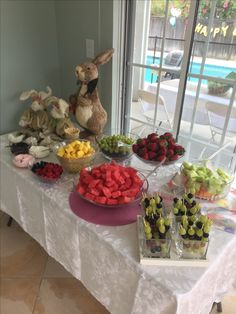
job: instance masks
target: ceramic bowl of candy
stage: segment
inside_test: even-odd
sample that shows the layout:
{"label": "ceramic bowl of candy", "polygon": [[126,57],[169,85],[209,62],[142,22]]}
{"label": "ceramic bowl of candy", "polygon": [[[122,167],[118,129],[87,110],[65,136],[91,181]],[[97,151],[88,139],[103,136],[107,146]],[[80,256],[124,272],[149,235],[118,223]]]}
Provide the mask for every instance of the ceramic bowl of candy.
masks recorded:
{"label": "ceramic bowl of candy", "polygon": [[80,140],[75,140],[68,143],[69,142],[63,142],[58,145],[53,149],[55,153],[58,160],[65,171],[71,173],[77,173],[82,169],[91,165],[92,165],[94,160],[96,151],[94,146],[90,141]]}
{"label": "ceramic bowl of candy", "polygon": [[155,165],[161,164],[166,165],[176,162],[179,158],[183,157],[185,150],[182,146],[176,143],[171,133],[167,132],[160,136],[156,133],[152,133],[147,136],[143,138],[139,138],[136,142],[132,147],[133,151],[138,158],[147,163]]}
{"label": "ceramic bowl of candy", "polygon": [[39,161],[41,162],[34,163],[32,167],[31,168],[32,173],[41,181],[47,183],[54,183],[59,180],[63,172],[63,170],[61,166],[59,164],[50,162],[43,161]]}
{"label": "ceramic bowl of candy", "polygon": [[132,144],[136,141],[137,137],[135,134],[128,133],[125,135],[119,134],[119,133],[115,131],[111,131],[111,134],[105,134],[96,138],[99,148],[106,159],[113,160],[118,161],[116,162],[123,161],[129,159],[132,155],[133,153],[132,148]]}
{"label": "ceramic bowl of candy", "polygon": [[204,162],[193,164],[186,162],[182,164],[180,171],[182,178],[182,182],[184,187],[187,192],[190,192],[199,198],[207,200],[216,200],[225,197],[229,193],[231,185],[234,179],[234,175],[230,174],[228,171],[218,167],[216,167],[210,162],[204,161]]}
{"label": "ceramic bowl of candy", "polygon": [[80,195],[80,197],[93,204],[106,207],[120,207],[140,202],[142,194],[147,192],[148,188],[148,182],[143,174],[142,174],[135,169],[130,167],[125,167],[112,161],[111,163],[106,163],[82,169],[80,173],[79,177],[75,178],[74,187],[75,191]]}
{"label": "ceramic bowl of candy", "polygon": [[205,215],[200,215],[192,224],[191,217],[184,216],[182,220],[178,225],[178,236],[176,242],[177,253],[183,258],[188,259],[205,259],[206,257],[208,247],[209,243],[209,235],[212,223],[212,221]]}

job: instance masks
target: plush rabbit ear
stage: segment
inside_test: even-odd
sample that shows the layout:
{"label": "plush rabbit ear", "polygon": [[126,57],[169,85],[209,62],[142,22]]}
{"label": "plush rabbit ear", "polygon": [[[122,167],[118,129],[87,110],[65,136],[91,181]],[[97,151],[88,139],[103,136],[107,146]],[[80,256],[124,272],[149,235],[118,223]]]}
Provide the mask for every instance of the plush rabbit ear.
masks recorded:
{"label": "plush rabbit ear", "polygon": [[46,88],[47,92],[41,91],[40,93],[39,91],[39,95],[42,99],[43,100],[52,95],[52,90],[48,85]]}
{"label": "plush rabbit ear", "polygon": [[109,49],[101,53],[94,58],[91,62],[96,65],[102,65],[106,63],[111,59],[114,52],[114,51],[113,47],[112,49]]}
{"label": "plush rabbit ear", "polygon": [[37,95],[38,94],[37,91],[33,90],[29,90],[31,91],[26,91],[21,94],[20,96],[20,100],[22,101],[26,100],[34,94]]}

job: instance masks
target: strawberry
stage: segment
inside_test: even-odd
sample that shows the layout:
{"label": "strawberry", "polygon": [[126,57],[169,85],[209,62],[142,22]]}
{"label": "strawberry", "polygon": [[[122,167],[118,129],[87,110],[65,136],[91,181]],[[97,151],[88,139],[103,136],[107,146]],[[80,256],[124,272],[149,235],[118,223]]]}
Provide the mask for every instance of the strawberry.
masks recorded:
{"label": "strawberry", "polygon": [[164,139],[166,139],[168,142],[172,137],[173,139],[173,137],[172,133],[168,132],[165,132],[163,135]]}
{"label": "strawberry", "polygon": [[165,157],[167,153],[167,149],[163,147],[159,149],[158,152],[159,157],[161,155],[165,155]]}
{"label": "strawberry", "polygon": [[150,143],[149,143],[147,147],[149,151],[156,152],[158,148],[158,144],[154,142]]}
{"label": "strawberry", "polygon": [[145,155],[148,151],[146,147],[142,148],[141,147],[138,151],[138,155],[142,157],[144,156],[142,155]]}
{"label": "strawberry", "polygon": [[149,151],[148,154],[148,159],[151,160],[155,159],[157,155],[155,152],[151,151]]}
{"label": "strawberry", "polygon": [[169,157],[170,162],[171,161],[174,161],[178,159],[179,159],[179,155],[175,154],[175,155]]}
{"label": "strawberry", "polygon": [[184,147],[180,145],[176,145],[174,150],[175,154],[182,155],[183,155],[185,151]]}
{"label": "strawberry", "polygon": [[167,140],[163,139],[162,138],[159,142],[159,146],[161,147],[165,147],[164,148],[168,146],[168,144]]}
{"label": "strawberry", "polygon": [[174,150],[176,145],[176,144],[170,141],[168,144],[168,149],[170,149]]}
{"label": "strawberry", "polygon": [[142,159],[149,160],[149,156],[148,153],[146,153],[141,157],[144,158]]}
{"label": "strawberry", "polygon": [[146,147],[145,146],[147,143],[147,139],[146,138],[142,138],[137,140],[137,144],[139,147],[140,148]]}
{"label": "strawberry", "polygon": [[169,157],[174,155],[174,150],[172,149],[168,149],[167,152],[167,156]]}
{"label": "strawberry", "polygon": [[166,157],[165,155],[161,155],[157,157],[156,156],[156,160],[160,162],[164,160]]}
{"label": "strawberry", "polygon": [[156,133],[152,133],[148,135],[148,140],[151,142],[157,142],[158,138],[158,135]]}
{"label": "strawberry", "polygon": [[137,153],[139,148],[140,147],[136,144],[133,144],[132,147],[134,153]]}

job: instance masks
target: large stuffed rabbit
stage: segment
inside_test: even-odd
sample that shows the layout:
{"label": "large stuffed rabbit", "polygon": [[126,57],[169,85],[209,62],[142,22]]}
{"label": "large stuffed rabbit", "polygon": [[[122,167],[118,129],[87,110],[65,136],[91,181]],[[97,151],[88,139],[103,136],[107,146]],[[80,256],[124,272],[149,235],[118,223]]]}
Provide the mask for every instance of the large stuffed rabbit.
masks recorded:
{"label": "large stuffed rabbit", "polygon": [[76,119],[81,126],[93,134],[97,135],[102,133],[103,129],[106,124],[107,120],[107,114],[102,105],[100,101],[98,92],[97,88],[98,76],[98,66],[107,63],[111,58],[114,52],[114,49],[110,49],[103,52],[98,55],[90,62],[88,62],[78,65],[75,70],[77,78],[80,83],[80,88],[77,96],[75,113]]}

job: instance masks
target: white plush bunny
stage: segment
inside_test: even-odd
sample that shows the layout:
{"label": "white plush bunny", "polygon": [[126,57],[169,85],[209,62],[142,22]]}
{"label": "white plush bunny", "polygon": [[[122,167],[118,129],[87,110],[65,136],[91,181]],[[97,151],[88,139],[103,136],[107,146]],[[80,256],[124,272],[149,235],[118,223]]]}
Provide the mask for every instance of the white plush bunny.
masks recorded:
{"label": "white plush bunny", "polygon": [[50,120],[50,125],[53,131],[59,136],[64,138],[66,134],[66,130],[70,128],[71,128],[75,129],[74,125],[70,119],[69,116],[69,104],[64,100],[56,97],[52,97],[49,101],[49,102],[52,106],[52,108],[50,112],[51,117]]}
{"label": "white plush bunny", "polygon": [[31,90],[23,92],[20,96],[20,101],[24,101],[30,98],[32,99],[32,103],[30,108],[25,111],[22,115],[19,122],[19,125],[24,128],[28,128],[32,130],[39,131],[44,131],[48,129],[49,121],[48,113],[47,112],[48,100],[52,94],[52,91],[50,87],[47,87],[47,91],[46,92],[42,91],[39,92],[35,90]]}

